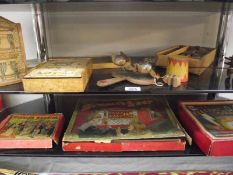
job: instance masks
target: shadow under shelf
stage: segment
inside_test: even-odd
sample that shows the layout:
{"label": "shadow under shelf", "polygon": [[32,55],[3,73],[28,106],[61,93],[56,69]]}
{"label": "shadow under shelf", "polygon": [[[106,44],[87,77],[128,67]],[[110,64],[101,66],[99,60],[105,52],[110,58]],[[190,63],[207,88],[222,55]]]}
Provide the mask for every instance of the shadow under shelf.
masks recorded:
{"label": "shadow under shelf", "polygon": [[38,149],[32,150],[28,149],[16,150],[0,150],[0,156],[18,156],[23,157],[21,156],[29,157],[27,156],[34,157],[177,157],[198,156],[204,156],[204,155],[200,150],[194,143],[192,146],[187,146],[185,150],[186,151],[157,151],[135,152],[84,152],[63,152],[61,146],[62,145],[56,146],[52,149],[42,150],[44,149]]}

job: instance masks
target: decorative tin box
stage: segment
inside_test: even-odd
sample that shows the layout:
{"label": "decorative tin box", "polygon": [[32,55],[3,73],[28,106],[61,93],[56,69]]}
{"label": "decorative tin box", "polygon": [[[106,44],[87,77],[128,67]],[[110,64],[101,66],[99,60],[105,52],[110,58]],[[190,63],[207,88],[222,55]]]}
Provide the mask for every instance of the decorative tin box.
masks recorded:
{"label": "decorative tin box", "polygon": [[0,86],[3,86],[12,84],[20,82],[26,72],[26,65],[25,54],[22,36],[21,28],[20,24],[15,23],[8,20],[0,16]]}
{"label": "decorative tin box", "polygon": [[92,67],[91,60],[89,59],[62,59],[60,60],[50,60],[47,62],[41,64],[32,69],[23,79],[23,82],[24,90],[28,92],[82,92],[84,91],[92,72]]}
{"label": "decorative tin box", "polygon": [[[181,46],[176,46],[169,49],[156,53],[156,65],[158,66],[162,66],[166,67],[168,63],[168,57],[174,55],[181,55],[186,57],[189,61],[189,72],[197,75],[201,75],[212,63],[215,57],[216,51],[216,49],[212,48],[201,47],[197,46],[187,46],[179,47]],[[205,48],[206,49],[209,51],[203,54],[200,54],[200,56],[196,56],[191,54],[186,54],[193,48],[200,48],[200,50]],[[195,51],[198,52],[198,51],[199,50]]]}

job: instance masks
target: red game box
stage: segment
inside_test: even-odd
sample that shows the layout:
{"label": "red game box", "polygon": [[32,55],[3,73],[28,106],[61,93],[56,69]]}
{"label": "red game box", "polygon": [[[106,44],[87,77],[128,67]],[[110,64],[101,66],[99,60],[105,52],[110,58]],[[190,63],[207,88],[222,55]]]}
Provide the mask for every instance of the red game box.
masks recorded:
{"label": "red game box", "polygon": [[189,134],[193,139],[194,141],[199,147],[206,155],[215,156],[233,156],[233,101],[181,101],[179,104],[179,117],[184,127]]}
{"label": "red game box", "polygon": [[6,117],[0,124],[0,149],[21,149],[26,148],[31,149],[48,148],[52,148],[53,142],[58,144],[64,121],[64,118],[62,114],[57,113],[55,114],[31,114],[33,115],[25,114],[12,114]]}
{"label": "red game box", "polygon": [[174,115],[166,102],[163,98],[157,98],[152,100],[142,99],[144,100],[99,101],[97,102],[92,100],[82,105],[77,105],[76,109],[73,114],[73,115],[63,139],[63,151],[106,152],[140,151],[181,151],[185,150],[185,135]]}

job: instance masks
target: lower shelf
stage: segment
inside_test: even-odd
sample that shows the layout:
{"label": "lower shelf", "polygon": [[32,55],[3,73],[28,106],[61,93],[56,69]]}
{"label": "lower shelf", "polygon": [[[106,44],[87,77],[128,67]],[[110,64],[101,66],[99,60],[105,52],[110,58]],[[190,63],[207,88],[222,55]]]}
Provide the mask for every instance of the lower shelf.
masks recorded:
{"label": "lower shelf", "polygon": [[[63,152],[62,149],[61,143],[57,146],[55,145],[53,149],[41,150],[17,149],[19,150],[0,150],[0,156],[22,156],[53,157],[168,157],[191,156],[202,156],[204,155],[199,149],[196,145],[189,146],[187,145],[185,151],[176,151],[142,152],[124,152],[118,153],[96,152]],[[43,99],[38,99],[33,101],[22,104],[8,109],[3,110],[0,114],[0,120],[6,116],[11,113],[45,113],[44,107],[44,103]],[[62,112],[65,116],[66,120],[64,130],[67,126],[74,107],[78,97],[70,97],[68,98],[64,96],[56,96],[55,100],[56,104],[56,112]],[[175,105],[170,105],[173,107]],[[171,101],[172,104],[172,100]]]}
{"label": "lower shelf", "polygon": [[[29,172],[43,172],[50,173],[48,172],[65,173],[98,172],[133,172],[152,171],[185,170],[206,170],[233,171],[233,156],[229,157],[212,157],[204,156],[196,145],[188,146],[185,151],[175,152],[134,152],[112,153],[75,153],[63,152],[61,148],[61,142],[60,145],[48,150],[0,150],[0,168],[12,169]],[[0,120],[8,113],[44,113],[45,111],[43,99],[38,99],[0,112]],[[63,112],[65,115],[68,122],[77,97],[70,96],[69,98],[57,97],[55,98],[56,102],[56,112]],[[171,100],[171,106],[174,110],[175,107],[174,103]],[[188,96],[180,96],[179,99],[184,98],[188,98]],[[172,100],[176,100],[175,96],[171,96]],[[199,95],[195,98],[201,98]]]}

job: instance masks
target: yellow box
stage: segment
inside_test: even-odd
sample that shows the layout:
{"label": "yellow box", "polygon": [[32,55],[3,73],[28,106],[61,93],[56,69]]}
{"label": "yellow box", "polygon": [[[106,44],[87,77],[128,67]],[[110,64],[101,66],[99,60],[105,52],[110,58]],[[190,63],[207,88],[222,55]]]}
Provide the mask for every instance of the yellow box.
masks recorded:
{"label": "yellow box", "polygon": [[85,89],[91,75],[92,71],[92,64],[90,59],[58,59],[56,60],[50,60],[37,66],[30,71],[23,79],[23,84],[25,92],[84,92]]}

